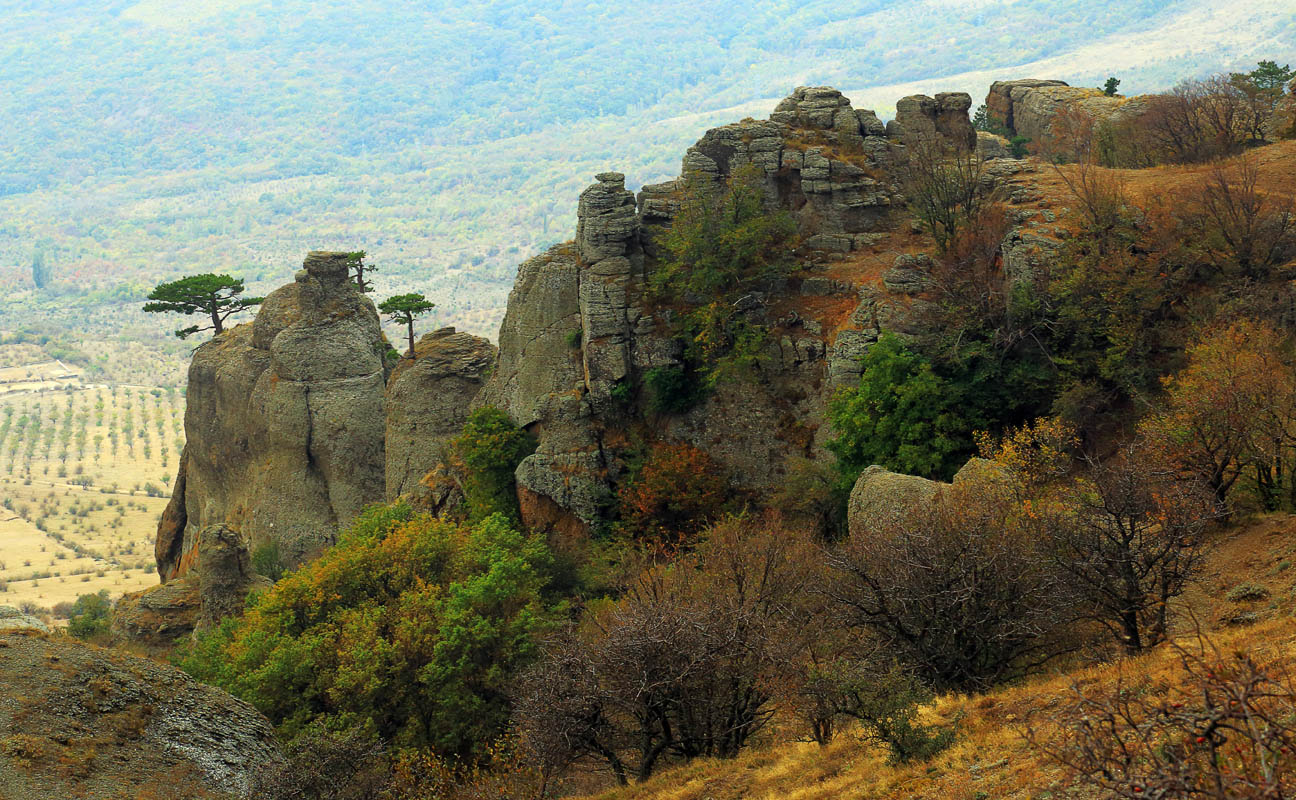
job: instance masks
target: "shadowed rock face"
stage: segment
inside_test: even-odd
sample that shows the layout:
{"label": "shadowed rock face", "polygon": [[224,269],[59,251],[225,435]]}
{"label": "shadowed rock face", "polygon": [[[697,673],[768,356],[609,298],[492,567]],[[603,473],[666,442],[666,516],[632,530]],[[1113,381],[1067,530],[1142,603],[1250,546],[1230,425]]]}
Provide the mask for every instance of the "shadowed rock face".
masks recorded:
{"label": "shadowed rock face", "polygon": [[[346,253],[312,252],[293,283],[268,295],[253,323],[238,326],[198,348],[189,371],[186,416],[186,453],[182,461],[184,507],[169,508],[158,533],[159,571],[166,580],[185,574],[194,556],[198,532],[211,524],[229,524],[253,547],[274,539],[288,562],[299,563],[334,541],[338,527],[349,523],[364,505],[384,498],[384,345],[375,308],[348,280]],[[182,522],[183,534],[177,547],[175,530]]]}
{"label": "shadowed rock face", "polygon": [[247,796],[254,774],[279,757],[270,723],[250,705],[194,680],[176,668],[68,639],[27,632],[0,633],[0,684],[6,688],[0,701],[0,727],[6,745],[0,748],[0,796],[10,800],[47,800],[51,798],[102,797],[173,796],[182,786],[188,797]]}

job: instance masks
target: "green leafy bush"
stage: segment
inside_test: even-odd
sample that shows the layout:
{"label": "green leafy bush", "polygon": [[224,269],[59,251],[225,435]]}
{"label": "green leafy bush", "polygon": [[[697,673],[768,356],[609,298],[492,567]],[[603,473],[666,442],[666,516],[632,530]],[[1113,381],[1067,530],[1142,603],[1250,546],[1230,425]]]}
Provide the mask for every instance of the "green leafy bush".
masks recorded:
{"label": "green leafy bush", "polygon": [[401,747],[430,747],[440,753],[473,760],[504,731],[509,715],[508,686],[516,670],[533,658],[537,637],[545,628],[549,614],[542,595],[552,560],[542,538],[517,532],[501,514],[469,526],[439,520],[399,504],[368,509],[329,552],[288,576],[251,602],[244,616],[224,620],[219,627],[197,639],[178,659],[181,667],[200,680],[222,687],[258,707],[291,739],[317,721],[337,730],[361,730]]}
{"label": "green leafy bush", "polygon": [[696,375],[686,368],[677,366],[663,366],[650,369],[644,374],[644,384],[647,391],[647,404],[650,411],[661,414],[680,414],[686,412],[698,404],[704,395]]}
{"label": "green leafy bush", "polygon": [[685,358],[705,369],[706,382],[728,377],[751,366],[759,357],[766,331],[748,320],[735,302],[752,291],[762,281],[790,270],[796,224],[789,211],[766,209],[763,171],[753,163],[736,168],[722,185],[705,175],[687,175],[679,211],[663,241],[667,256],[651,277],[651,287],[659,300],[683,306],[675,316],[677,333],[685,343]]}
{"label": "green leafy bush", "polygon": [[501,409],[485,405],[471,413],[460,435],[451,444],[453,452],[461,464],[463,473],[463,488],[472,520],[482,520],[498,512],[515,521],[519,516],[514,473],[519,463],[536,450],[537,442],[533,436],[517,426]]}
{"label": "green leafy bush", "polygon": [[284,575],[285,567],[278,541],[274,539],[269,539],[252,551],[251,556],[252,568],[259,574],[273,581],[277,581]]}
{"label": "green leafy bush", "polygon": [[830,403],[829,414],[836,436],[827,446],[837,457],[842,471],[851,478],[872,464],[880,464],[891,470],[930,477],[949,478],[974,450],[973,433],[977,426],[967,417],[958,388],[935,373],[929,360],[908,348],[897,336],[884,334],[864,358],[864,372],[858,387],[840,392]]}
{"label": "green leafy bush", "polygon": [[88,640],[100,637],[107,634],[111,625],[112,607],[107,590],[104,589],[95,594],[80,595],[73,605],[69,618],[68,633],[79,639]]}

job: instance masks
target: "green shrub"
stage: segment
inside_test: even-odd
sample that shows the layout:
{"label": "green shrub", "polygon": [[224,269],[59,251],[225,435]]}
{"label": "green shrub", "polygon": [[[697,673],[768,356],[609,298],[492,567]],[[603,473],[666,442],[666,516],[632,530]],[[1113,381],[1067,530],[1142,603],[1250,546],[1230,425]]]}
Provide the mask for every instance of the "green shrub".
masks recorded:
{"label": "green shrub", "polygon": [[1011,156],[1016,159],[1020,159],[1025,158],[1028,153],[1027,146],[1032,140],[1028,137],[1018,135],[1013,137],[1009,141]]}
{"label": "green shrub", "polygon": [[573,349],[581,348],[583,332],[581,328],[576,328],[571,330],[567,333],[565,338],[567,346]]}
{"label": "green shrub", "polygon": [[285,567],[278,541],[274,539],[270,539],[260,545],[252,551],[251,558],[253,569],[259,574],[273,581],[278,581],[284,575]]}
{"label": "green shrub", "polygon": [[647,391],[647,406],[650,411],[660,414],[682,414],[696,406],[704,396],[704,392],[695,373],[685,367],[673,366],[663,366],[650,369],[644,374],[644,384]]}
{"label": "green shrub", "polygon": [[1249,583],[1244,583],[1233,588],[1226,596],[1230,602],[1250,602],[1263,600],[1268,598],[1270,594],[1269,590],[1261,585]]}
{"label": "green shrub", "polygon": [[107,635],[111,622],[112,608],[107,589],[102,589],[98,593],[80,595],[73,605],[69,616],[68,633],[79,639],[88,640]]}
{"label": "green shrub", "polygon": [[830,688],[835,697],[833,703],[839,715],[856,719],[860,724],[866,738],[887,747],[891,753],[889,762],[893,764],[927,761],[950,746],[956,740],[958,721],[948,725],[931,725],[920,722],[917,717],[921,706],[932,699],[932,694],[910,675],[896,666],[884,671],[869,668],[865,665],[846,663],[821,666],[813,679]]}
{"label": "green shrub", "polygon": [[505,412],[491,406],[484,406],[471,413],[460,435],[450,445],[462,467],[464,492],[471,520],[481,520],[500,512],[515,522],[519,517],[514,473],[519,463],[536,449],[537,443],[534,437],[514,424]]}
{"label": "green shrub", "polygon": [[662,242],[668,255],[651,276],[651,288],[658,299],[679,305],[675,318],[677,332],[685,343],[685,357],[703,370],[706,384],[742,373],[760,358],[767,331],[747,318],[736,301],[752,292],[761,282],[791,270],[796,223],[789,211],[766,209],[763,171],[753,163],[736,168],[722,185],[708,175],[686,175],[680,209]]}
{"label": "green shrub", "polygon": [[271,589],[253,598],[242,618],[229,618],[179,652],[177,663],[199,680],[216,685],[257,706],[289,740],[320,722],[337,731],[353,730],[375,735],[397,747],[430,747],[442,754],[475,760],[505,730],[509,713],[508,688],[517,670],[531,661],[550,614],[543,597],[552,560],[542,537],[517,532],[501,514],[472,525],[457,525],[398,505],[370,507],[324,556],[286,575]]}
{"label": "green shrub", "polygon": [[838,393],[830,402],[829,415],[836,437],[828,443],[848,481],[872,464],[880,464],[891,470],[928,477],[949,478],[974,450],[973,433],[975,426],[968,420],[957,389],[935,373],[930,362],[904,345],[898,337],[886,333],[870,349],[864,360],[864,371],[859,386]]}

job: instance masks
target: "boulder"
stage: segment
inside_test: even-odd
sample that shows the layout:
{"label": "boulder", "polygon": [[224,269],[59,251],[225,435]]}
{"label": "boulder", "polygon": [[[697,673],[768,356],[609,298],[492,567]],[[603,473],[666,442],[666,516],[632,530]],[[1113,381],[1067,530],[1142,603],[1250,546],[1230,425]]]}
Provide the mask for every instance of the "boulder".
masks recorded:
{"label": "boulder", "polygon": [[498,350],[487,340],[447,327],[425,335],[416,343],[414,359],[403,359],[392,373],[386,389],[386,423],[385,442],[386,496],[390,500],[420,489],[422,479],[441,463],[442,450],[448,441],[459,434],[473,402],[495,365]]}
{"label": "boulder", "polygon": [[892,472],[878,465],[866,468],[852,488],[848,503],[848,525],[851,535],[867,535],[868,531],[885,527],[901,521],[916,508],[932,503],[946,484],[915,476]]}
{"label": "boulder", "polygon": [[925,254],[910,255],[902,254],[895,259],[893,266],[882,275],[883,285],[892,292],[909,295],[917,295],[925,291],[931,281],[930,274],[933,264],[931,258]]}
{"label": "boulder", "polygon": [[976,152],[981,159],[988,160],[1012,158],[1011,146],[1009,141],[1003,137],[984,131],[977,131],[977,139]]}
{"label": "boulder", "polygon": [[251,706],[217,689],[199,683],[174,667],[64,638],[25,632],[0,633],[0,684],[6,688],[0,699],[0,797],[16,800],[81,797],[246,797],[258,771],[280,758],[270,723]]}
{"label": "boulder", "polygon": [[848,528],[851,536],[867,536],[870,532],[903,523],[906,518],[923,508],[937,502],[954,486],[966,490],[1000,492],[1014,487],[1013,478],[1004,468],[986,459],[972,458],[958,471],[949,484],[915,476],[892,472],[876,464],[864,470],[853,487],[848,500]]}
{"label": "boulder", "polygon": [[38,618],[26,613],[15,607],[6,605],[0,605],[0,632],[8,631],[31,630],[49,633],[49,626]]}

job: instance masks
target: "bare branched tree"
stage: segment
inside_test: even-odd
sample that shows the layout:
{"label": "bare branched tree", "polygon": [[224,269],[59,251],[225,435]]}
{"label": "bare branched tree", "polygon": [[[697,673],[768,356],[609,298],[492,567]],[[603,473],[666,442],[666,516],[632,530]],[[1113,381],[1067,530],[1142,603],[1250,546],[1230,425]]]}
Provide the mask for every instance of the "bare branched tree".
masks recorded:
{"label": "bare branched tree", "polygon": [[995,200],[995,195],[985,178],[984,162],[975,149],[953,144],[940,135],[906,138],[907,161],[904,170],[904,190],[910,210],[935,240],[939,252],[944,253],[959,234],[977,220],[983,207]]}
{"label": "bare branched tree", "polygon": [[1200,564],[1203,535],[1209,522],[1219,514],[1208,487],[1159,464],[1147,448],[1136,442],[1124,445],[1115,457],[1105,462],[1091,461],[1088,475],[1073,480],[1062,492],[1062,508],[1045,528],[1051,539],[1050,555],[1057,570],[1069,577],[1079,601],[1077,611],[1111,631],[1128,653],[1137,653],[1166,639],[1169,601],[1180,595]]}
{"label": "bare branched tree", "polygon": [[1296,690],[1287,674],[1245,652],[1223,652],[1199,633],[1188,644],[1171,643],[1179,658],[1178,670],[1166,676],[1129,680],[1123,676],[1111,690],[1095,690],[1075,684],[1070,704],[1047,720],[1035,720],[1026,732],[1029,741],[1081,781],[1115,798],[1199,798],[1203,800],[1239,800],[1243,798],[1269,798],[1273,800],[1296,797]]}
{"label": "bare branched tree", "polygon": [[987,482],[966,482],[944,490],[937,500],[876,529],[855,532],[828,560],[837,573],[826,589],[852,623],[876,635],[896,658],[913,667],[920,678],[939,689],[984,690],[993,684],[1033,672],[1073,645],[1064,630],[1069,602],[1067,589],[1039,550],[1039,521],[1021,511],[1010,488]]}

